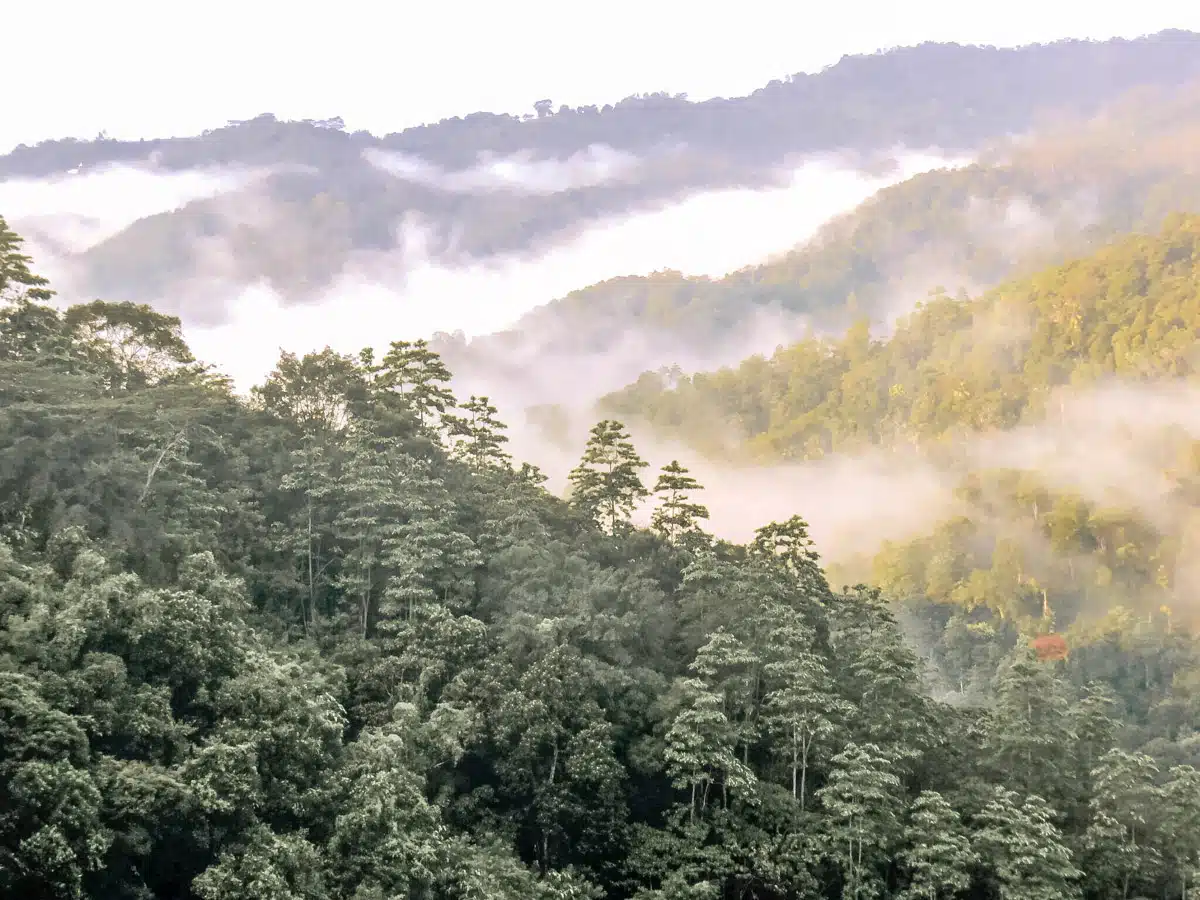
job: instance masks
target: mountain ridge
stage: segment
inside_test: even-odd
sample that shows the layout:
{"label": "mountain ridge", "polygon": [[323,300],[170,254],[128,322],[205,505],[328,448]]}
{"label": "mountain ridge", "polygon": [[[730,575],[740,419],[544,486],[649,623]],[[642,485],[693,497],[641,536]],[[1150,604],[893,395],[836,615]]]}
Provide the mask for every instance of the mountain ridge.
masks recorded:
{"label": "mountain ridge", "polygon": [[[169,305],[173,311],[220,309],[215,296],[264,282],[287,303],[311,302],[323,296],[341,273],[367,256],[394,278],[401,277],[416,251],[404,230],[414,219],[425,229],[420,250],[434,262],[451,266],[536,253],[572,237],[589,224],[660,208],[702,191],[779,186],[799,157],[835,153],[849,167],[868,171],[891,158],[898,148],[980,149],[983,145],[1064,117],[1087,117],[1137,86],[1169,89],[1200,78],[1200,34],[1165,32],[1136,40],[1060,42],[1005,50],[930,43],[842,61],[821,72],[769,85],[742,99],[693,102],[664,94],[629,98],[610,107],[551,111],[531,119],[482,113],[423,126],[380,138],[338,130],[335,122],[281,122],[269,114],[194,137],[156,141],[50,141],[0,157],[0,179],[103,177],[109,163],[165,174],[211,169],[263,171],[254,183],[126,222],[113,234],[63,259],[55,280],[63,291]],[[387,158],[366,158],[369,149]]]}
{"label": "mountain ridge", "polygon": [[[982,95],[995,104],[1018,88],[1040,87],[1041,101],[1011,110],[1006,130],[1020,130],[1032,124],[1033,110],[1059,105],[1063,101],[1054,91],[1076,90],[1074,107],[1084,109],[1136,84],[1177,83],[1181,73],[1200,74],[1200,64],[1187,50],[1200,50],[1200,33],[1166,30],[1133,39],[1120,38],[1104,41],[1070,39],[1005,48],[967,44],[931,42],[848,56],[816,73],[800,73],[769,83],[745,96],[694,101],[661,92],[632,96],[604,106],[540,108],[536,117],[479,111],[378,136],[362,130],[346,134],[340,118],[284,122],[269,113],[205,131],[199,136],[134,141],[61,139],[19,146],[0,158],[0,178],[45,177],[84,164],[136,160],[156,151],[162,154],[157,163],[167,169],[196,167],[196,160],[182,148],[206,139],[224,142],[226,154],[209,162],[257,165],[282,160],[235,156],[238,136],[277,138],[276,151],[296,151],[285,142],[301,132],[329,147],[347,143],[413,154],[436,164],[470,165],[481,151],[507,155],[531,149],[527,136],[515,139],[516,131],[540,130],[552,136],[545,144],[568,154],[602,142],[618,150],[650,151],[665,135],[672,140],[689,128],[671,119],[666,128],[627,131],[628,141],[610,139],[595,129],[596,121],[606,116],[635,118],[646,113],[677,116],[744,106],[752,117],[765,115],[773,101],[780,109],[814,100],[814,89],[861,91],[863,100],[887,109],[899,94],[950,102],[969,82],[961,76],[975,74],[991,65],[1001,76]],[[941,143],[932,132],[928,144],[963,150],[996,133],[964,126],[967,144]],[[745,132],[717,130],[707,126],[696,130],[720,147]],[[774,152],[759,142],[736,144],[740,152]],[[553,134],[580,125],[580,135],[565,141]],[[923,71],[930,64],[957,71],[959,79],[946,79],[946,71]],[[984,111],[966,107],[966,119],[980,119]],[[1034,61],[1030,71],[1019,71],[1013,65],[1022,61]],[[855,111],[846,121],[867,121],[869,116]],[[283,161],[298,163],[315,161],[297,156]],[[248,141],[240,151],[254,151],[254,144]],[[902,142],[912,132],[895,136]]]}

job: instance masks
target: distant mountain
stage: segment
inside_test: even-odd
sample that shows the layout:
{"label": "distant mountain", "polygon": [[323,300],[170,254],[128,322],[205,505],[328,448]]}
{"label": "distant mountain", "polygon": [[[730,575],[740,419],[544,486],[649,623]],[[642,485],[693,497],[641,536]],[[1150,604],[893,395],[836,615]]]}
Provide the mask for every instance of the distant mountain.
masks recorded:
{"label": "distant mountain", "polygon": [[[599,393],[623,386],[648,369],[679,366],[686,371],[715,369],[792,342],[811,332],[840,333],[862,316],[883,328],[936,288],[976,293],[1009,278],[1098,248],[1117,235],[1157,230],[1170,212],[1200,212],[1200,88],[1175,91],[1134,93],[1085,122],[1067,118],[1036,136],[996,147],[971,166],[927,172],[882,190],[858,208],[826,224],[811,241],[774,260],[715,279],[670,272],[614,279],[579,290],[529,313],[507,331],[470,341],[445,335],[436,343],[456,372],[489,384],[512,383],[520,397],[562,403],[583,384]],[[589,374],[566,383],[559,374],[569,367]]]}
{"label": "distant mountain", "polygon": [[248,184],[141,219],[81,252],[65,252],[65,279],[78,293],[153,302],[176,310],[206,302],[233,287],[264,281],[294,303],[323,293],[348,264],[401,273],[417,253],[448,263],[534,253],[598,220],[661,206],[703,189],[775,185],[799,155],[838,152],[864,168],[883,162],[899,147],[971,150],[1065,117],[1089,116],[1119,95],[1139,86],[1175,87],[1200,76],[1200,34],[1165,32],[1138,40],[1070,41],[1012,49],[928,44],[844,60],[818,74],[793,76],[741,98],[694,102],[662,94],[628,98],[612,106],[570,109],[543,102],[527,117],[478,113],[381,137],[344,131],[339,120],[282,122],[268,114],[193,137],[128,142],[105,139],[50,141],[0,157],[0,179],[78,177],[119,164],[161,173],[232,170],[257,173]]}
{"label": "distant mountain", "polygon": [[66,139],[19,147],[0,161],[0,177],[39,178],[111,163],[138,164],[155,154],[155,164],[168,171],[234,165],[255,167],[288,164],[335,170],[356,163],[365,149],[379,149],[422,159],[429,164],[451,170],[471,168],[483,157],[529,153],[538,158],[566,159],[597,144],[637,155],[651,154],[665,144],[685,144],[750,165],[775,164],[790,154],[838,148],[868,151],[900,144],[966,150],[1000,134],[1024,131],[1038,124],[1039,117],[1063,111],[1088,112],[1137,85],[1178,85],[1200,74],[1200,33],[1166,31],[1135,40],[1118,39],[1102,42],[1070,40],[1011,49],[931,43],[845,58],[817,74],[800,74],[770,84],[745,97],[694,102],[661,93],[630,97],[609,106],[553,109],[549,100],[536,105],[537,115],[519,116],[478,112],[378,138],[366,132],[344,133],[339,119],[280,122],[268,114],[193,137],[137,141]]}

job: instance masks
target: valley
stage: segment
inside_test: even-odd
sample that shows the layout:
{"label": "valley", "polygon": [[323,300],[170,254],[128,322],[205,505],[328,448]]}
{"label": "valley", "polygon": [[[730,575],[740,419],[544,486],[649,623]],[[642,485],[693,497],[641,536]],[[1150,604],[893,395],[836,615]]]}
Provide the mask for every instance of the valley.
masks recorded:
{"label": "valley", "polygon": [[929,43],[851,58],[729,100],[648,94],[581,110],[539,102],[527,116],[478,113],[383,136],[347,131],[340,119],[284,121],[267,114],[190,137],[48,141],[0,156],[0,896],[145,900],[947,900],[1193,900],[1200,875],[1200,35],[1166,32],[1133,40],[1069,41],[1007,49]]}

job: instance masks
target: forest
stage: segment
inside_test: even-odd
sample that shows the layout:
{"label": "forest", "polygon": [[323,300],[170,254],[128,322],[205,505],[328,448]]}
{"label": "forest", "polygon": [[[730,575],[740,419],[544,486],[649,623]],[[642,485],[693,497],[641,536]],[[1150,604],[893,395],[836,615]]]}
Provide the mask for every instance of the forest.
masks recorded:
{"label": "forest", "polygon": [[[454,900],[691,900],[1196,898],[1200,868],[1200,649],[1185,606],[1148,606],[1124,585],[1136,525],[1018,487],[1033,520],[1111,562],[1101,615],[1070,612],[1029,573],[990,582],[992,604],[957,595],[946,576],[964,563],[909,547],[923,577],[839,586],[823,566],[801,509],[738,545],[712,537],[702,487],[681,460],[650,474],[618,413],[594,425],[563,498],[548,493],[537,467],[510,458],[500,413],[486,396],[454,397],[447,365],[424,341],[394,340],[384,353],[289,355],[245,398],[187,348],[178,319],[132,303],[99,301],[59,308],[16,233],[0,223],[0,895],[24,898]],[[759,415],[764,452],[812,453],[874,439],[904,422],[931,440],[955,423],[1008,425],[1042,409],[1042,387],[1102,372],[1187,379],[1195,370],[1200,220],[1178,216],[1156,237],[1141,236],[975,301],[935,298],[887,342],[859,328],[842,342],[808,343],[737,371],[692,379],[673,394],[640,388],[622,399],[644,410],[694,409],[697,391],[753,398],[791,383],[790,369],[840,392],[836,411],[783,391],[799,424],[789,435]],[[969,363],[961,327],[991,310],[1038,311],[1030,327],[949,384],[950,367]],[[997,497],[978,479],[970,497],[982,507]],[[634,526],[633,510],[652,503],[650,526]]]}
{"label": "forest", "polygon": [[666,434],[681,436],[710,453],[729,452],[758,459],[818,457],[836,451],[900,440],[938,439],[960,427],[1008,429],[1043,413],[1049,390],[1108,378],[1137,381],[1194,378],[1200,371],[1196,340],[1200,327],[1200,215],[1168,216],[1156,233],[1124,235],[1093,253],[1007,282],[974,298],[934,291],[884,337],[872,337],[870,322],[862,316],[839,338],[814,337],[711,373],[648,372],[626,389],[603,398],[602,410],[644,419]]}

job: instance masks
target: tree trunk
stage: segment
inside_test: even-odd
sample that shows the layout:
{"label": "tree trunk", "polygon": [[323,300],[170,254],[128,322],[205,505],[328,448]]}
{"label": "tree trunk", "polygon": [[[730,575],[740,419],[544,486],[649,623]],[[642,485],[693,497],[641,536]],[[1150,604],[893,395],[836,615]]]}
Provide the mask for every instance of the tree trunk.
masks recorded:
{"label": "tree trunk", "polygon": [[801,764],[800,797],[800,802],[801,810],[804,811],[806,803],[806,786],[807,758],[811,743],[811,738],[804,738],[802,741]]}
{"label": "tree trunk", "polygon": [[796,739],[795,729],[793,735],[792,774],[792,787],[794,800],[799,798],[798,789],[798,776],[799,762],[798,745]]}
{"label": "tree trunk", "polygon": [[302,624],[307,635],[308,617],[315,608],[315,579],[313,549],[313,513],[311,492],[309,491],[307,501],[307,539],[306,546],[307,552],[308,584],[308,610],[302,612]]}

